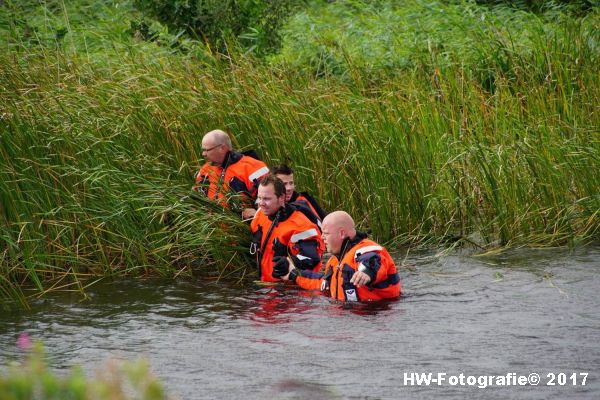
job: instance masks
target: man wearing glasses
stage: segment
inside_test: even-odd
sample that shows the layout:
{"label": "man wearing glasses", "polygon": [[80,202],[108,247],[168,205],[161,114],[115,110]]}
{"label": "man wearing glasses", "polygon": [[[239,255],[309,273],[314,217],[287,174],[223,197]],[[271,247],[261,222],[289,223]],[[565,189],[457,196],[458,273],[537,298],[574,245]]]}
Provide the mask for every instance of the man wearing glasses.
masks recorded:
{"label": "man wearing glasses", "polygon": [[206,162],[197,174],[193,190],[202,192],[210,199],[234,211],[241,211],[243,220],[252,218],[256,212],[254,205],[260,181],[269,173],[269,169],[264,162],[232,150],[232,143],[228,134],[221,130],[214,130],[205,134],[202,140],[202,155]]}

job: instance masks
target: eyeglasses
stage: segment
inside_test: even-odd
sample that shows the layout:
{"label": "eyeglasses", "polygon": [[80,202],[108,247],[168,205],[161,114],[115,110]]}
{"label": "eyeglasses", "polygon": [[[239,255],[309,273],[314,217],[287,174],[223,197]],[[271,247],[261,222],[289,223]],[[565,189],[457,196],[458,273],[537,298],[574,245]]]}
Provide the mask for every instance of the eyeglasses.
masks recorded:
{"label": "eyeglasses", "polygon": [[201,148],[202,152],[208,152],[222,145],[223,144],[220,144],[216,145],[210,148]]}

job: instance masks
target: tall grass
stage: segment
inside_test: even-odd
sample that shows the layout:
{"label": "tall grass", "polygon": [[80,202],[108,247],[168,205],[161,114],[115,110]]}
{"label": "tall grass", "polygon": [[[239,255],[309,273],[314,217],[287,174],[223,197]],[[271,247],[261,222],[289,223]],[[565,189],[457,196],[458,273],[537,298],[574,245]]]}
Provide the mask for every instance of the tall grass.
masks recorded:
{"label": "tall grass", "polygon": [[[244,257],[248,227],[235,216],[219,211],[201,198],[187,196],[200,161],[202,133],[218,127],[232,132],[237,147],[255,147],[269,165],[287,161],[295,166],[299,186],[316,194],[327,209],[346,209],[379,240],[415,245],[448,239],[470,241],[482,247],[582,243],[599,238],[600,170],[598,55],[597,13],[587,18],[530,31],[527,52],[520,51],[503,35],[483,47],[477,62],[440,62],[433,47],[426,62],[410,63],[390,74],[360,65],[347,50],[342,74],[314,74],[287,62],[266,64],[241,56],[211,56],[199,47],[185,54],[113,34],[90,50],[81,39],[72,18],[63,40],[72,46],[25,42],[22,30],[11,24],[0,57],[0,295],[23,299],[58,289],[84,292],[92,277],[131,274],[191,275],[200,270],[217,277],[254,275],[250,260]],[[110,21],[117,20],[114,7],[107,11],[103,29],[111,33]]]}
{"label": "tall grass", "polygon": [[[152,102],[163,98],[165,108],[174,107],[160,73],[149,80],[147,67],[123,73],[123,65],[113,65],[114,70],[95,70],[95,66],[76,58],[64,59],[64,54],[37,53],[28,53],[28,60],[3,57],[2,85],[8,89],[2,99],[4,113],[0,138],[2,211],[2,275],[12,282],[32,282],[38,293],[57,288],[84,291],[83,277],[157,273],[164,275],[191,274],[193,270],[221,273],[240,250],[245,226],[234,216],[213,209],[201,199],[180,199],[189,194],[192,173],[198,163],[193,147],[184,144],[195,137],[181,138],[168,127],[177,121],[165,118]],[[235,268],[244,265],[244,259],[238,256]],[[57,73],[48,75],[47,68]]]}

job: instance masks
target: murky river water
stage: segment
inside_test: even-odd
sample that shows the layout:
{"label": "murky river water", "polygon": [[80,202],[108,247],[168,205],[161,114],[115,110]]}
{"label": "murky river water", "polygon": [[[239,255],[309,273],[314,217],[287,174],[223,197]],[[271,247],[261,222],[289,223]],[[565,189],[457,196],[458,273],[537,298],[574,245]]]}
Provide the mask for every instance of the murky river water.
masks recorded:
{"label": "murky river water", "polygon": [[[429,254],[412,254],[405,260],[415,268],[401,270],[404,291],[400,301],[381,306],[347,308],[329,302],[326,298],[289,288],[239,287],[222,283],[136,281],[130,280],[98,285],[89,290],[90,301],[80,302],[78,297],[56,295],[35,304],[31,312],[0,313],[0,366],[20,355],[14,343],[22,331],[45,343],[53,367],[60,369],[79,363],[89,375],[109,358],[128,359],[146,357],[170,394],[179,399],[359,399],[441,398],[600,399],[600,248],[596,247],[569,252],[562,250],[520,251],[494,257],[476,258],[455,254],[439,257]],[[505,387],[493,377],[494,386],[481,388],[472,380],[481,375],[507,377]],[[426,384],[410,373],[445,373],[444,382]],[[539,386],[517,384],[518,375],[529,377],[533,372],[540,375]]]}

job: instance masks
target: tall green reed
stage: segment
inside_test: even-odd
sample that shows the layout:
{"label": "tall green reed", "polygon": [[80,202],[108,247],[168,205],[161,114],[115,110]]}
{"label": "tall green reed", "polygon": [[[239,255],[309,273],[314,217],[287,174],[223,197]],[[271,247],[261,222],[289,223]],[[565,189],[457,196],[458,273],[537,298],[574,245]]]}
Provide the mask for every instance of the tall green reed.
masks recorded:
{"label": "tall green reed", "polygon": [[[206,202],[180,199],[190,193],[192,168],[185,163],[198,159],[168,126],[175,122],[163,120],[160,110],[153,106],[154,99],[165,99],[168,107],[172,106],[168,91],[163,91],[166,82],[158,75],[147,81],[148,70],[138,70],[134,76],[121,77],[123,65],[105,75],[106,70],[94,71],[95,66],[72,58],[70,66],[63,57],[43,53],[35,55],[36,61],[24,66],[20,60],[8,59],[2,78],[4,86],[12,88],[3,99],[3,129],[0,137],[2,206],[3,267],[11,271],[7,276],[10,282],[32,282],[39,293],[54,288],[84,291],[80,277],[131,274],[189,275],[194,271],[206,271],[224,275],[226,269],[238,270],[247,263],[243,257],[234,257],[244,245],[245,236],[239,229],[247,229],[236,216],[212,209]],[[49,77],[44,68],[61,72]],[[86,79],[85,86],[80,82],[83,75]]]}

